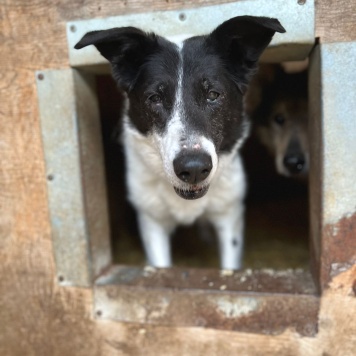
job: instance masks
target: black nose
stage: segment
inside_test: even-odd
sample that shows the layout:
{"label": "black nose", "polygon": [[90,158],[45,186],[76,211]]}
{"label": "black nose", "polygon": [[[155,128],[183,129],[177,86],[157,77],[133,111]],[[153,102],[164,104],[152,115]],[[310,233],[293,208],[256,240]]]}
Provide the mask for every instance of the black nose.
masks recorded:
{"label": "black nose", "polygon": [[201,152],[185,152],[176,158],[175,158],[173,162],[174,171],[178,178],[184,182],[192,184],[197,184],[202,181],[209,176],[210,172],[212,168],[212,162],[211,157],[207,153]]}
{"label": "black nose", "polygon": [[291,154],[285,156],[283,161],[284,165],[288,170],[291,174],[296,174],[300,173],[303,169],[305,165],[305,159],[303,155],[301,154]]}

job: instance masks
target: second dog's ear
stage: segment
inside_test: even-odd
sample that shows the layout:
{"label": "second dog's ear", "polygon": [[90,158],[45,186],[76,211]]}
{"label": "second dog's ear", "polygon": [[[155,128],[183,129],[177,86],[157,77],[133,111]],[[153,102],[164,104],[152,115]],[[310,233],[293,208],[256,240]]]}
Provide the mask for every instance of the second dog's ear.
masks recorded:
{"label": "second dog's ear", "polygon": [[106,58],[111,63],[113,71],[113,77],[124,90],[129,91],[133,86],[141,65],[142,65],[147,57],[157,49],[157,36],[153,34],[148,34],[134,27],[124,27],[120,28],[113,28],[108,30],[88,32],[75,46],[74,49],[80,49],[89,45],[93,45],[98,49],[102,56]]}
{"label": "second dog's ear", "polygon": [[208,40],[218,51],[225,61],[228,68],[232,74],[234,80],[242,93],[245,93],[250,78],[257,66],[257,62],[260,56],[271,40],[276,31],[284,34],[285,30],[277,19],[263,17],[241,16],[230,19],[219,26],[209,35]]}

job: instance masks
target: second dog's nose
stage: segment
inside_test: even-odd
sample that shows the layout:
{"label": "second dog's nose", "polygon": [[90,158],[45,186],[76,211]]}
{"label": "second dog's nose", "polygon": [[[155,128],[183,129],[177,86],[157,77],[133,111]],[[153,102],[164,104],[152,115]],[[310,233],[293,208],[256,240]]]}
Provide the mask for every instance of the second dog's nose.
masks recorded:
{"label": "second dog's nose", "polygon": [[303,155],[298,154],[294,154],[285,156],[283,161],[284,165],[288,170],[289,172],[293,174],[297,174],[301,172],[303,169],[305,165],[305,160]]}
{"label": "second dog's nose", "polygon": [[175,158],[173,162],[174,171],[178,178],[184,182],[191,184],[197,184],[202,181],[209,176],[212,168],[212,162],[211,157],[207,153],[201,152],[185,152],[176,158]]}

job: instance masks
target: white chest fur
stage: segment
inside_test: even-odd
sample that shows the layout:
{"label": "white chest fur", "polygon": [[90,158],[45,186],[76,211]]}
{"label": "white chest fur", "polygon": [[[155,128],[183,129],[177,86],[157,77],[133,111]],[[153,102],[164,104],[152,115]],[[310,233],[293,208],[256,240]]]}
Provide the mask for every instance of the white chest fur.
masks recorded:
{"label": "white chest fur", "polygon": [[208,219],[211,214],[222,214],[232,204],[243,199],[245,190],[245,179],[240,157],[236,151],[230,154],[222,155],[219,159],[217,169],[207,194],[202,198],[195,200],[185,200],[176,194],[166,175],[162,157],[153,137],[142,135],[129,125],[126,119],[124,126],[124,141],[127,163],[127,182],[129,193],[129,199],[138,211],[143,211],[159,222],[165,222],[170,221],[174,224],[190,224],[200,217],[205,215]]}

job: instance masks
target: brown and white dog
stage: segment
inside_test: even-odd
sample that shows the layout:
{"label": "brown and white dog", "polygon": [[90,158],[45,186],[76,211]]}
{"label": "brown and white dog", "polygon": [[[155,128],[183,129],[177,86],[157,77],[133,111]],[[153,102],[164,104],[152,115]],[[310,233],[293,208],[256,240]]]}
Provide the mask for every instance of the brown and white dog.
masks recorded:
{"label": "brown and white dog", "polygon": [[275,158],[275,164],[277,172],[282,175],[289,177],[306,177],[309,169],[308,119],[307,83],[308,79],[307,70],[307,62],[302,62],[286,63],[281,65],[277,64],[261,64],[258,72],[252,81],[247,98],[247,111],[252,120],[257,135],[261,141]]}

